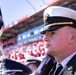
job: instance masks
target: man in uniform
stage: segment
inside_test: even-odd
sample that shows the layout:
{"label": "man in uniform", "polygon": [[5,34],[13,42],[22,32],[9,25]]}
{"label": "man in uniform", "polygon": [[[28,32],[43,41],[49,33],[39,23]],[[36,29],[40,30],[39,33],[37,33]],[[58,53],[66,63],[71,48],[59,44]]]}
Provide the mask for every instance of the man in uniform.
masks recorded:
{"label": "man in uniform", "polygon": [[[57,63],[54,64],[52,68],[48,74],[51,75],[76,75],[76,11],[72,9],[60,6],[52,6],[48,7],[47,9],[45,9],[43,17],[45,26],[44,25],[44,30],[40,33],[45,34],[44,39],[43,37],[44,45],[45,49],[47,50],[47,54],[54,56],[57,62]],[[58,65],[62,65],[60,69],[60,66],[58,69]]]}
{"label": "man in uniform", "polygon": [[[19,63],[18,62],[14,61],[13,60],[7,59],[4,56],[3,50],[1,49],[1,46],[0,46],[0,57],[1,57],[0,59],[0,75],[28,75],[33,72],[32,72],[31,69],[24,65],[23,64]],[[3,32],[4,23],[2,19],[2,13],[1,13],[1,9],[0,9],[0,38]],[[2,56],[2,57],[1,57]]]}

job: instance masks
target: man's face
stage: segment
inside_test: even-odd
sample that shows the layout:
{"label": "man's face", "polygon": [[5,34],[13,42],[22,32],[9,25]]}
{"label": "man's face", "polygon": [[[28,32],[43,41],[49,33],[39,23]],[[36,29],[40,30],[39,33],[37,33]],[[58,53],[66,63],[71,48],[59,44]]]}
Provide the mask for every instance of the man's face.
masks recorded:
{"label": "man's face", "polygon": [[28,66],[32,71],[33,73],[37,68],[37,66],[33,64],[29,64]]}
{"label": "man's face", "polygon": [[46,33],[43,39],[44,43],[44,47],[46,51],[47,49],[47,54],[50,54],[54,56],[57,56],[62,53],[66,53],[64,52],[68,50],[66,49],[69,47],[67,47],[69,43],[69,35],[70,37],[69,31],[68,31],[66,26],[64,27],[63,27],[54,31],[46,31]]}

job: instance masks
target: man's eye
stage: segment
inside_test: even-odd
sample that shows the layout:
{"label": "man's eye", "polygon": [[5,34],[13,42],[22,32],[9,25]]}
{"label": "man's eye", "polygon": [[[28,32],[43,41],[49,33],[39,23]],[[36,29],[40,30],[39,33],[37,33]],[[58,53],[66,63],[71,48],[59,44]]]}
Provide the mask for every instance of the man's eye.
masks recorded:
{"label": "man's eye", "polygon": [[55,34],[55,32],[51,32],[51,35]]}
{"label": "man's eye", "polygon": [[52,35],[56,34],[56,32],[47,32],[46,35]]}

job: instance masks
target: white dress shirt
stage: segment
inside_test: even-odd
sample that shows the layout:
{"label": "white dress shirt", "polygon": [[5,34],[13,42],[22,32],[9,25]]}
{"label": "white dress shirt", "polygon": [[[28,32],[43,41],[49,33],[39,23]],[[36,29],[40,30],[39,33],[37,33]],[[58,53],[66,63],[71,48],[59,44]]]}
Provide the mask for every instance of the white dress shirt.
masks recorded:
{"label": "white dress shirt", "polygon": [[74,53],[69,56],[61,62],[61,64],[64,68],[66,65],[76,53],[75,51]]}

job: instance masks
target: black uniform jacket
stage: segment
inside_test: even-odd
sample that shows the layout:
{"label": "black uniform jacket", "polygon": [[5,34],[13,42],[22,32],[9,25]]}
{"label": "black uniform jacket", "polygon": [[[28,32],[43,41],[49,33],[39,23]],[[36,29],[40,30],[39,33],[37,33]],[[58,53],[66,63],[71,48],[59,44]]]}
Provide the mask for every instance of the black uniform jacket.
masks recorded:
{"label": "black uniform jacket", "polygon": [[[72,58],[67,64],[65,68],[62,69],[58,75],[76,75],[76,53]],[[55,67],[53,67],[49,74],[50,75],[55,75],[54,72],[53,68]]]}

